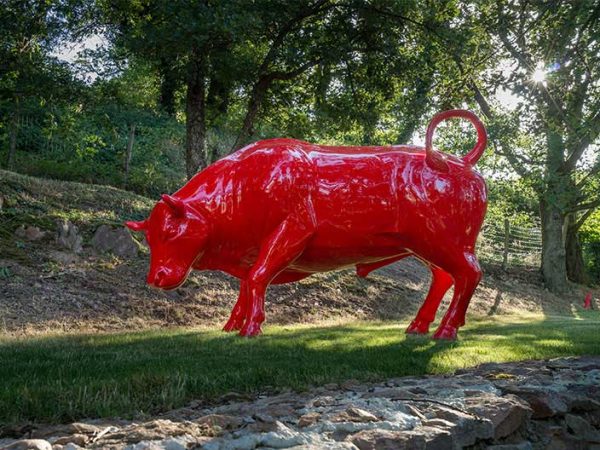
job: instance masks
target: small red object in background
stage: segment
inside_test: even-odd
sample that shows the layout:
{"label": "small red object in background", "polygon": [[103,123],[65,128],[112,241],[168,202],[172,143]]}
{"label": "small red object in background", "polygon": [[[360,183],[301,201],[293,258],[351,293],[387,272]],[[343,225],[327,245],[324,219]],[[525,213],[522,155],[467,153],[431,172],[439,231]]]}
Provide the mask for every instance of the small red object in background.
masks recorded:
{"label": "small red object in background", "polygon": [[584,304],[584,309],[592,309],[592,293],[590,292],[589,291],[585,297]]}
{"label": "small red object in background", "polygon": [[[364,277],[374,270],[409,256],[415,256],[430,268],[433,282],[424,303],[406,332],[416,334],[426,334],[446,291],[454,284],[452,301],[435,334],[435,339],[454,339],[464,322],[469,303],[482,274],[475,253],[475,244],[488,206],[485,181],[472,167],[482,155],[488,141],[485,128],[474,113],[464,110],[451,110],[436,114],[427,128],[425,148],[406,145],[370,147],[325,146],[292,139],[271,139],[249,145],[202,170],[174,195],[163,195],[146,221],[126,223],[131,230],[144,232],[151,250],[150,269],[146,281],[155,287],[173,289],[183,283],[191,270],[220,270],[240,279],[239,297],[224,331],[238,330],[242,336],[258,335],[265,317],[264,298],[268,285],[297,281],[319,272],[355,267],[358,275]],[[434,151],[432,144],[434,130],[441,121],[452,117],[468,119],[477,130],[477,143],[463,158]]]}

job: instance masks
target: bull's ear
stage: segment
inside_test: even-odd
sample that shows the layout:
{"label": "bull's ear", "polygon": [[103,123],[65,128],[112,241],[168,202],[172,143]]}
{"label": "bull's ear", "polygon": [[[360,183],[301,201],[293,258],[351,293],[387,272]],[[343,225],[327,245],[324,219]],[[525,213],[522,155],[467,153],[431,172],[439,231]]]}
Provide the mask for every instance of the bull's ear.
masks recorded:
{"label": "bull's ear", "polygon": [[173,210],[176,216],[181,217],[185,217],[185,206],[184,202],[180,199],[173,196],[167,194],[163,194],[161,197],[164,202]]}
{"label": "bull's ear", "polygon": [[127,227],[133,231],[142,231],[146,229],[147,225],[146,221],[126,221],[125,224]]}

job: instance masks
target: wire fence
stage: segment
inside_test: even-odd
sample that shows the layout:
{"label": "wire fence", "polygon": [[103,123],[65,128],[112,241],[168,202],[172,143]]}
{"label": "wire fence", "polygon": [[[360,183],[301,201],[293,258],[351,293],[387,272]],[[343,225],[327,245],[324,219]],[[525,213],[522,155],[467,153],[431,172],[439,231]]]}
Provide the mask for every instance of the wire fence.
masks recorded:
{"label": "wire fence", "polygon": [[523,226],[518,226],[510,223],[509,219],[506,219],[502,222],[494,222],[486,223],[483,228],[478,241],[478,249],[477,253],[481,260],[500,264],[503,268],[512,267],[539,267],[541,263],[542,240],[541,239],[541,229],[539,225],[534,225],[529,227]]}

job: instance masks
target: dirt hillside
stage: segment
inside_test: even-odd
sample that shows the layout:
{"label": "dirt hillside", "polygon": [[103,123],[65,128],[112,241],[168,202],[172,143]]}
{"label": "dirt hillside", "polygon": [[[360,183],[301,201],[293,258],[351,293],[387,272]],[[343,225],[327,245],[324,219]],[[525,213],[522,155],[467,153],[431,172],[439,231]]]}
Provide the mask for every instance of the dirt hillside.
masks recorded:
{"label": "dirt hillside", "polygon": [[[153,200],[111,187],[46,180],[0,171],[0,331],[15,333],[32,333],[42,331],[113,330],[175,325],[211,325],[224,323],[237,296],[238,281],[226,275],[212,272],[194,273],[180,289],[168,292],[151,289],[144,282],[148,261],[148,249],[139,241],[139,257],[123,258],[96,251],[91,245],[92,235],[101,224],[119,228],[124,220],[144,218],[152,208]],[[407,259],[377,271],[365,279],[359,279],[351,270],[322,274],[293,284],[270,287],[267,298],[267,320],[271,323],[311,322],[340,317],[409,320],[417,311],[429,287],[429,272],[417,260]],[[534,312],[549,314],[573,314],[583,301],[584,289],[576,289],[571,298],[558,298],[544,290],[536,270],[514,270],[508,273],[484,264],[485,275],[471,303],[470,315],[483,315]],[[67,219],[77,226],[83,240],[83,251],[77,255],[56,243],[56,222]],[[37,240],[29,240],[14,234],[21,225],[38,227],[45,235]]]}

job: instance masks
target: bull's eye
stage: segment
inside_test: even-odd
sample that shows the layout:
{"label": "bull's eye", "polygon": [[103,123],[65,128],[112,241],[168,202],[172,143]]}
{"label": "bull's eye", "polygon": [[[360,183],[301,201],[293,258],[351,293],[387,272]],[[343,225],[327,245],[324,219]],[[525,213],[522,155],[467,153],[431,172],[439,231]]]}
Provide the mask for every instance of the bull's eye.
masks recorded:
{"label": "bull's eye", "polygon": [[181,227],[179,223],[175,224],[174,223],[170,223],[165,226],[165,227],[163,235],[164,240],[167,241],[173,240],[179,236]]}

